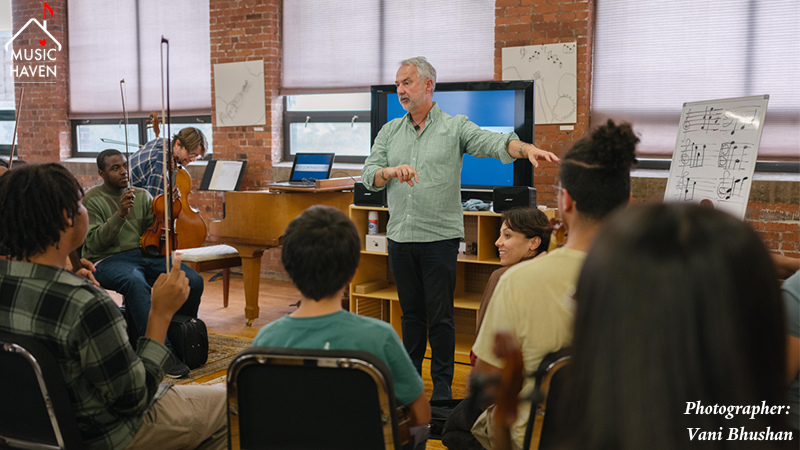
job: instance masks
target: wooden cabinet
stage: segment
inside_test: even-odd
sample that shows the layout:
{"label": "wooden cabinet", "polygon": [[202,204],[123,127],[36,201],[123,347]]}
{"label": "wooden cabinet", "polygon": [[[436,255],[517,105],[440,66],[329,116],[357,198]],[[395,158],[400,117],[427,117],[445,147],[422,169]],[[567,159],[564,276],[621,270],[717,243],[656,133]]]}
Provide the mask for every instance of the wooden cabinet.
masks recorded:
{"label": "wooden cabinet", "polygon": [[[476,335],[477,315],[484,288],[492,272],[501,266],[494,242],[499,237],[500,215],[492,212],[464,212],[465,240],[468,244],[475,243],[476,254],[465,254],[459,253],[457,265],[457,279],[454,294],[454,318],[456,335],[455,361],[469,364],[469,354]],[[350,205],[350,217],[357,227],[362,247],[360,263],[350,287],[350,311],[355,313],[380,319],[389,322],[401,337],[401,312],[396,288],[388,266],[388,255],[384,252],[380,253],[368,251],[366,245],[369,211],[377,211],[379,218],[379,232],[384,234],[388,217],[388,208],[368,207]],[[377,280],[384,280],[388,282],[387,286],[370,292],[356,293],[368,284]]]}

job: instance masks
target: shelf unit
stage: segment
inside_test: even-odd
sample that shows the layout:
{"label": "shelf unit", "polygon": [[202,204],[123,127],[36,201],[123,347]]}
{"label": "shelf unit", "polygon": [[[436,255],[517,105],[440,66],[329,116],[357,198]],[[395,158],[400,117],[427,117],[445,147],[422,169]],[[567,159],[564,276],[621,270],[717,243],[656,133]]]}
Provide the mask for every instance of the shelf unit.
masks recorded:
{"label": "shelf unit", "polygon": [[[489,212],[477,212],[465,211],[464,215],[465,241],[476,243],[477,254],[473,255],[458,254],[456,287],[454,293],[454,317],[456,336],[455,361],[469,364],[469,355],[476,335],[477,315],[482,295],[489,277],[493,271],[500,267],[500,261],[494,243],[499,236],[500,214]],[[350,205],[350,217],[358,230],[362,247],[360,263],[350,287],[350,311],[361,315],[373,317],[389,322],[402,338],[401,311],[396,288],[388,267],[388,254],[368,251],[365,246],[368,224],[368,215],[370,211],[377,211],[379,216],[379,232],[384,233],[389,214],[387,208]],[[356,286],[376,280],[388,280],[388,287],[367,293],[355,293]]]}

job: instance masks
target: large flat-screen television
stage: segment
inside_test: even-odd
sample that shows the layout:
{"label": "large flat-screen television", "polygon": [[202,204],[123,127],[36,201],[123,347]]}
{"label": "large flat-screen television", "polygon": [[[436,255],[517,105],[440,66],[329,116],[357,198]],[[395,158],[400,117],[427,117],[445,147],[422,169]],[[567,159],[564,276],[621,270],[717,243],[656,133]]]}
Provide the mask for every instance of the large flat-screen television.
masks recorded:
{"label": "large flat-screen television", "polygon": [[[436,83],[433,99],[443,111],[453,116],[464,115],[482,128],[503,133],[516,132],[523,142],[533,142],[534,130],[534,81],[484,81],[472,82]],[[528,160],[518,160],[509,164],[502,164],[499,160],[492,158],[476,158],[470,155],[464,155],[461,175],[462,200],[474,198],[490,201],[493,188],[499,186],[532,186],[533,180],[532,168]],[[406,114],[397,97],[395,85],[376,85],[371,87],[371,143],[373,145],[378,132],[385,123]]]}

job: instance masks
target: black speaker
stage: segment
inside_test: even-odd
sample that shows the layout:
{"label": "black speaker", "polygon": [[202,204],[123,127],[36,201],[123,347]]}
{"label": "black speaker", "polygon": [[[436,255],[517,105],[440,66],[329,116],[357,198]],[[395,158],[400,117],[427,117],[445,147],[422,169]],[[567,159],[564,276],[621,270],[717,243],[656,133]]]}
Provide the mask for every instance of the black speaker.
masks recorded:
{"label": "black speaker", "polygon": [[536,207],[536,189],[528,186],[511,186],[509,187],[495,187],[493,190],[493,211],[498,213],[516,207]]}
{"label": "black speaker", "polygon": [[387,207],[386,190],[385,188],[377,192],[373,192],[365,188],[361,182],[356,182],[354,185],[354,197],[353,204],[360,206],[372,206]]}

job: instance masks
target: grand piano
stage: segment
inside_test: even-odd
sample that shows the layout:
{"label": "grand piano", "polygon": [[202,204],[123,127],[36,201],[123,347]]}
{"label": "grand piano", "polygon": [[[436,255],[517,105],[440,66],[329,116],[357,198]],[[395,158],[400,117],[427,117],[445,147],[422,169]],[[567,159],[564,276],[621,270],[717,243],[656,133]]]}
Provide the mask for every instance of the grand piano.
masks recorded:
{"label": "grand piano", "polygon": [[346,213],[353,199],[352,191],[324,191],[311,189],[300,192],[252,191],[230,191],[225,193],[225,216],[222,220],[210,222],[208,241],[227,244],[237,249],[241,258],[246,302],[245,311],[247,326],[251,326],[254,320],[259,317],[258,299],[261,263],[261,258],[265,249],[280,245],[282,235],[290,221],[312,205],[321,204],[332,206]]}

